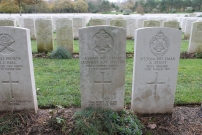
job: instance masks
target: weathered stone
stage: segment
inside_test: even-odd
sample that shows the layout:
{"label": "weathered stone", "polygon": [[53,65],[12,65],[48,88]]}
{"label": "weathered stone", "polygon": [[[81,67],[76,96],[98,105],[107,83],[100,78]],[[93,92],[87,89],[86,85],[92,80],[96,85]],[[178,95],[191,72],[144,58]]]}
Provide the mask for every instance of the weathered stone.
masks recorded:
{"label": "weathered stone", "polygon": [[127,24],[126,20],[111,20],[110,22],[110,26],[115,26],[120,27],[127,28]]}
{"label": "weathered stone", "polygon": [[15,20],[9,20],[3,19],[5,20],[0,20],[0,26],[16,26],[16,24]]}
{"label": "weathered stone", "polygon": [[63,18],[56,20],[56,30],[57,46],[61,46],[65,48],[71,53],[73,53],[73,46],[74,42],[73,33],[72,20],[64,19],[66,18],[62,19]]}
{"label": "weathered stone", "polygon": [[49,19],[36,19],[35,22],[36,31],[37,47],[38,52],[51,52],[53,49],[53,38],[52,25],[52,21]]}
{"label": "weathered stone", "polygon": [[143,26],[146,27],[160,27],[160,21],[152,20],[146,20],[143,22]]}
{"label": "weathered stone", "polygon": [[89,26],[93,26],[102,25],[106,25],[106,20],[102,19],[93,19],[89,20]]}
{"label": "weathered stone", "polygon": [[36,113],[38,108],[37,103],[35,83],[34,76],[32,54],[30,38],[30,34],[28,29],[9,27],[0,27],[0,44],[1,42],[0,51],[0,75],[1,73],[0,80],[0,112],[7,111],[18,111],[27,110]]}
{"label": "weathered stone", "polygon": [[172,28],[179,29],[179,22],[175,21],[167,21],[163,22],[163,27],[167,27]]}
{"label": "weathered stone", "polygon": [[176,89],[178,66],[180,55],[181,35],[181,31],[175,29],[167,28],[147,28],[141,29],[136,30],[136,39],[134,51],[134,56],[133,79],[132,92],[131,109],[135,112],[141,114],[164,113],[172,113],[174,102],[174,98]]}
{"label": "weathered stone", "polygon": [[84,27],[83,19],[81,18],[73,18],[73,27],[74,35],[74,39],[78,39],[79,34],[78,31],[80,28]]}
{"label": "weathered stone", "polygon": [[30,30],[30,34],[32,39],[35,39],[36,38],[35,33],[35,29],[34,20],[31,18],[24,18],[23,21],[24,19],[23,25],[24,23],[24,28],[26,28]]}
{"label": "weathered stone", "polygon": [[189,42],[188,53],[195,53],[202,52],[202,36],[201,38],[202,34],[202,22],[194,22],[193,24],[192,22],[191,33]]}
{"label": "weathered stone", "polygon": [[124,96],[125,90],[124,86],[125,82],[125,71],[126,49],[126,29],[122,28],[107,26],[98,26],[85,28],[79,30],[79,40],[80,50],[79,54],[80,64],[80,81],[81,103],[81,107],[84,108],[91,106],[96,108],[97,107],[110,108],[114,110],[120,110],[124,108]]}

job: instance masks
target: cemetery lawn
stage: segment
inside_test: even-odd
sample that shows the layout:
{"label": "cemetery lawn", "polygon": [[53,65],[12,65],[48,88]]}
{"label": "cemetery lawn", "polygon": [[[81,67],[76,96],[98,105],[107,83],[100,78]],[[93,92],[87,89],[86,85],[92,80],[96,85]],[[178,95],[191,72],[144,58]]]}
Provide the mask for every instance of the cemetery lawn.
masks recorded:
{"label": "cemetery lawn", "polygon": [[[79,59],[72,59],[66,60],[54,59],[34,58],[34,62],[35,76],[37,92],[38,103],[40,108],[51,108],[57,105],[61,105],[64,107],[80,107],[80,102],[81,102],[80,98],[81,96],[79,90],[80,85],[79,80],[80,73],[79,72]],[[200,104],[202,95],[202,59],[181,59],[180,61],[176,93],[175,98],[175,105],[196,104]],[[127,59],[126,64],[125,90],[125,105],[130,106],[132,90],[132,81],[133,63],[133,59]]]}

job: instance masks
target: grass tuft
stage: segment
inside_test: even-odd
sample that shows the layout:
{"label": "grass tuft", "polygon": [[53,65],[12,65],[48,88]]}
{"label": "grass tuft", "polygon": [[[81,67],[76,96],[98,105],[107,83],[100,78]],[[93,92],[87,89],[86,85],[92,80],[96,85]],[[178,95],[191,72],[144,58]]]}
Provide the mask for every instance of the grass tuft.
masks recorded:
{"label": "grass tuft", "polygon": [[50,57],[53,59],[71,59],[72,57],[71,53],[63,47],[61,46],[60,46],[56,49],[58,50],[55,50],[51,53]]}
{"label": "grass tuft", "polygon": [[142,126],[137,118],[134,114],[134,113],[124,110],[120,111],[121,112],[116,112],[109,109],[105,109],[99,108],[96,109],[92,108],[89,108],[82,110],[75,113],[74,116],[74,122],[75,120],[73,131],[72,129],[73,133],[71,134],[93,135],[115,135],[113,134],[120,135],[142,135],[142,131],[141,130]]}

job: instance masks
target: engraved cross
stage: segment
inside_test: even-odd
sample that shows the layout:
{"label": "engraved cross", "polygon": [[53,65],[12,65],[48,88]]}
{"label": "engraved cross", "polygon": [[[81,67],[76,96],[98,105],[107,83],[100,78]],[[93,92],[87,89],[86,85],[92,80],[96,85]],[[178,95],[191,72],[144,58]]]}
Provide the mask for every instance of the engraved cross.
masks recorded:
{"label": "engraved cross", "polygon": [[154,94],[155,96],[155,100],[157,97],[157,91],[156,93],[157,89],[157,85],[164,84],[166,83],[164,82],[159,82],[157,81],[158,77],[158,72],[154,72],[157,74],[156,75],[155,81],[148,83],[147,81],[147,84],[150,84],[155,86],[155,90]]}
{"label": "engraved cross", "polygon": [[102,98],[104,98],[104,85],[107,84],[111,84],[111,81],[104,81],[104,73],[106,72],[101,72],[102,76],[102,81],[94,81],[94,83],[102,84],[102,88],[103,92],[102,94]]}
{"label": "engraved cross", "polygon": [[5,84],[10,84],[11,94],[11,98],[15,98],[13,96],[13,91],[12,84],[18,84],[20,82],[18,81],[12,81],[11,77],[11,73],[9,71],[8,73],[9,77],[9,81],[1,81]]}

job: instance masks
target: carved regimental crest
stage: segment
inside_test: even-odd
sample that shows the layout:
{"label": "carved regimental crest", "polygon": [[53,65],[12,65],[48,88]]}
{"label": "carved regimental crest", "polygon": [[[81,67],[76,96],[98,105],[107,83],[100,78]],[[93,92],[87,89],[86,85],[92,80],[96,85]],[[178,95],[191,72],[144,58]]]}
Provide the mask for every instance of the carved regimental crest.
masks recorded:
{"label": "carved regimental crest", "polygon": [[14,50],[13,46],[12,46],[15,41],[10,35],[3,33],[4,34],[0,34],[0,53],[5,54],[10,54],[14,52]]}
{"label": "carved regimental crest", "polygon": [[122,27],[122,23],[118,21],[116,22],[115,22],[114,26],[121,27]]}
{"label": "carved regimental crest", "polygon": [[198,30],[201,31],[202,31],[202,24],[199,24],[197,27]]}
{"label": "carved regimental crest", "polygon": [[94,25],[102,25],[102,23],[101,22],[97,20],[97,21],[94,22]]}
{"label": "carved regimental crest", "polygon": [[100,54],[105,54],[111,50],[112,48],[113,43],[113,39],[112,36],[103,29],[100,29],[102,30],[98,30],[100,31],[94,35],[93,38],[92,42],[93,48],[94,51]]}
{"label": "carved regimental crest", "polygon": [[161,56],[163,56],[169,48],[170,44],[169,40],[164,34],[162,31],[159,31],[150,41],[149,48],[150,46],[150,50],[153,54],[154,55],[158,57]]}
{"label": "carved regimental crest", "polygon": [[155,25],[156,27],[155,22],[149,22],[148,25],[148,27],[155,27]]}

